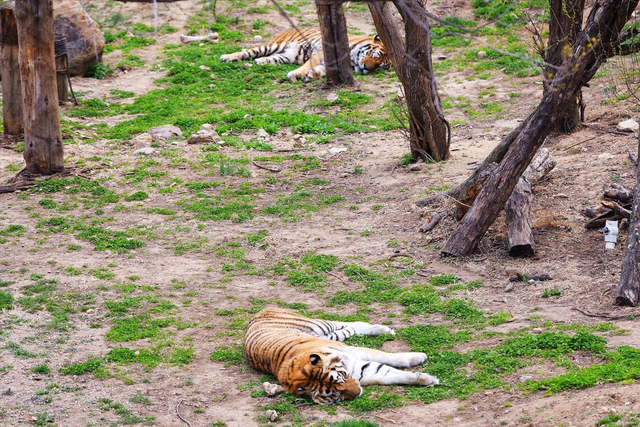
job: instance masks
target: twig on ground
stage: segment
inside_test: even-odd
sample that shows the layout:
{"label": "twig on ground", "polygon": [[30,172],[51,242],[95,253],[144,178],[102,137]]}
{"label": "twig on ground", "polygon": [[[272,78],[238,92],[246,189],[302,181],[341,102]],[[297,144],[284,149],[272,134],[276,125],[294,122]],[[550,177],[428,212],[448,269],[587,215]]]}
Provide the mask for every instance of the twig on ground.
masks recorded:
{"label": "twig on ground", "polygon": [[407,254],[403,253],[393,253],[395,254],[391,254],[388,258],[390,260],[394,258],[400,257],[413,258],[413,257]]}
{"label": "twig on ground", "polygon": [[336,278],[342,282],[345,286],[347,285],[345,281],[342,278],[335,274],[331,272],[325,272],[328,274]]}
{"label": "twig on ground", "polygon": [[613,320],[625,319],[631,316],[636,316],[636,314],[632,313],[630,314],[613,316],[605,313],[591,313],[580,309],[576,307],[574,307],[571,309],[577,311],[586,316],[591,317],[604,318],[608,319]]}
{"label": "twig on ground", "polygon": [[277,168],[272,168],[265,166],[261,165],[254,161],[252,161],[252,164],[261,169],[268,170],[266,171],[274,172],[276,173],[281,171],[281,169]]}
{"label": "twig on ground", "polygon": [[189,421],[182,417],[179,410],[179,406],[182,404],[183,400],[181,400],[176,406],[176,413],[178,417],[190,427],[192,427],[192,426]]}
{"label": "twig on ground", "polygon": [[376,414],[375,417],[376,417],[383,420],[390,422],[394,424],[396,424],[396,421],[393,420]]}
{"label": "twig on ground", "polygon": [[423,233],[427,232],[431,230],[439,223],[441,219],[449,215],[452,215],[455,211],[455,209],[450,209],[431,215],[431,220],[426,224],[420,227],[418,231]]}

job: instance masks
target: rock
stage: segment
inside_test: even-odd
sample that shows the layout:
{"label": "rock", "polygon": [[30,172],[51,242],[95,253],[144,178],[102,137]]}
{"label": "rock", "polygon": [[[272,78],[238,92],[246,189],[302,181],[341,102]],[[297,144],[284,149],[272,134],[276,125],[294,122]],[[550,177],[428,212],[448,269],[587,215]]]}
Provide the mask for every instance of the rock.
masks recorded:
{"label": "rock", "polygon": [[278,415],[276,411],[272,409],[271,410],[267,410],[265,413],[266,416],[269,421],[274,422],[278,419]]}
{"label": "rock", "polygon": [[200,129],[198,130],[203,131],[212,131],[213,129],[213,125],[211,124],[206,123],[206,124],[201,125]]}
{"label": "rock", "polygon": [[284,392],[284,390],[282,386],[278,384],[268,383],[270,382],[264,382],[262,385],[265,392],[267,396],[272,397],[273,397]]}
{"label": "rock", "polygon": [[485,58],[487,54],[486,52],[481,50],[477,52],[477,57],[480,59]]}
{"label": "rock", "polygon": [[257,42],[261,42],[263,39],[263,37],[259,35],[255,35],[257,36],[254,36],[254,41]]}
{"label": "rock", "polygon": [[336,101],[339,97],[337,93],[333,92],[327,95],[325,99],[329,102],[331,102]]}
{"label": "rock", "polygon": [[447,56],[445,55],[440,55],[436,58],[439,60],[446,60],[447,58]]}
{"label": "rock", "polygon": [[204,129],[202,128],[195,134],[194,134],[187,139],[187,144],[198,144],[205,143],[203,144],[214,143],[218,143],[222,142],[220,137],[215,130],[211,129],[211,130]]}
{"label": "rock", "polygon": [[149,147],[153,140],[152,136],[149,133],[145,132],[144,133],[137,135],[133,138],[132,138],[130,142],[133,147],[137,149],[143,148],[145,147]]}
{"label": "rock", "polygon": [[210,71],[213,70],[209,67],[204,65],[200,65],[200,67],[199,68],[204,71]]}
{"label": "rock", "polygon": [[330,154],[335,155],[347,151],[347,148],[345,147],[332,147],[328,150]]}
{"label": "rock", "polygon": [[248,120],[252,119],[254,117],[250,114],[245,114],[243,117],[243,119]]}
{"label": "rock", "polygon": [[182,131],[178,127],[171,125],[162,125],[164,126],[159,126],[151,128],[148,131],[154,141],[165,141],[173,138],[177,136],[182,136]]}
{"label": "rock", "polygon": [[66,45],[70,71],[73,76],[84,75],[88,70],[91,64],[100,62],[105,44],[105,40],[98,24],[84,11],[80,1],[70,0],[62,0],[53,2],[54,6],[54,19],[55,39],[66,38]]}
{"label": "rock", "polygon": [[422,164],[414,164],[409,167],[409,170],[414,172],[421,171],[422,171],[424,165]]}
{"label": "rock", "polygon": [[148,156],[152,155],[155,151],[155,149],[151,147],[144,147],[142,148],[137,150],[132,154],[139,156],[143,156],[141,155]]}
{"label": "rock", "polygon": [[638,130],[640,126],[634,119],[629,119],[618,123],[617,128],[618,131],[631,133],[634,132],[638,131]]}
{"label": "rock", "polygon": [[257,131],[256,136],[260,138],[264,138],[268,137],[269,134],[263,129],[262,128]]}

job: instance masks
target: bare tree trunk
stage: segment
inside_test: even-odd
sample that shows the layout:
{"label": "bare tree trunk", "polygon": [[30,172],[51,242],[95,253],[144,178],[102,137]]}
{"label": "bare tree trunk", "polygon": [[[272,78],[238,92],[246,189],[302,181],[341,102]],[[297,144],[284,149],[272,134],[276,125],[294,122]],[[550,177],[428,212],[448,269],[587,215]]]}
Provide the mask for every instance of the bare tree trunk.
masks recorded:
{"label": "bare tree trunk", "polygon": [[18,37],[20,57],[20,71],[22,83],[22,95],[24,103],[25,145],[24,155],[27,171],[39,174],[50,174],[64,170],[62,140],[60,127],[54,47],[53,5],[51,0],[16,0],[16,15],[18,26]]}
{"label": "bare tree trunk", "polygon": [[[558,66],[562,64],[571,52],[571,48],[576,40],[582,28],[584,7],[585,1],[581,0],[566,1],[560,0],[550,0],[549,37],[546,52],[543,58],[547,64],[544,69],[543,94],[548,93]],[[556,125],[554,131],[571,133],[581,121],[582,96],[580,88],[574,96],[574,102],[567,105],[567,109],[563,118]]]}
{"label": "bare tree trunk", "polygon": [[520,177],[556,123],[563,118],[568,107],[574,102],[577,91],[591,79],[606,57],[606,46],[617,40],[623,27],[638,4],[638,0],[606,0],[595,3],[586,25],[573,47],[572,55],[566,59],[555,75],[548,93],[544,95],[539,105],[525,123],[493,175],[488,180],[485,186],[466,215],[444,245],[442,253],[446,255],[463,256],[472,253],[510,196]]}
{"label": "bare tree trunk", "polygon": [[341,3],[337,1],[330,2],[326,0],[316,0],[316,4],[323,44],[323,50],[327,83],[334,86],[345,85],[353,86],[355,83],[351,69],[350,52],[348,39],[346,22]]}
{"label": "bare tree trunk", "polygon": [[[621,278],[618,287],[618,291],[615,304],[627,306],[637,306],[639,301],[640,283],[640,161],[636,167],[636,182],[632,193],[633,199],[633,207],[630,222],[628,244],[622,268]],[[640,133],[639,135],[638,151],[640,155]]]}
{"label": "bare tree trunk", "polygon": [[424,8],[422,0],[394,0],[393,2],[402,16],[405,28],[406,44],[396,24],[395,26],[389,3],[369,2],[368,5],[379,35],[385,47],[397,74],[403,86],[409,115],[410,146],[413,160],[420,158],[427,160],[446,160],[449,156],[450,130],[442,112],[440,99],[437,92],[431,59],[431,42],[429,32],[429,24],[425,13],[416,13],[416,9]]}
{"label": "bare tree trunk", "polygon": [[19,66],[19,59],[18,36],[14,7],[12,3],[4,2],[0,7],[0,78],[2,82],[3,112],[3,119],[4,133],[7,135],[19,135],[23,133],[24,127],[20,73],[16,72]]}

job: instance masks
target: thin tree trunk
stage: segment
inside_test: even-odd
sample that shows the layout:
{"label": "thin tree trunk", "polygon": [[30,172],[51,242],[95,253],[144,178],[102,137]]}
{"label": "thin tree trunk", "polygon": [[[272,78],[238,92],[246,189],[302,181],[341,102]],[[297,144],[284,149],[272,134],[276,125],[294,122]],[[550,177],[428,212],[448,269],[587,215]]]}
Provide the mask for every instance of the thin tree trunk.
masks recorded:
{"label": "thin tree trunk", "polygon": [[[549,27],[549,38],[544,59],[547,64],[544,69],[543,94],[547,94],[550,89],[557,68],[571,54],[571,48],[577,39],[582,28],[585,0],[550,0],[549,5],[550,10]],[[581,123],[581,112],[582,102],[581,89],[574,95],[574,102],[567,105],[567,109],[563,117],[555,126],[554,131],[570,133]]]}
{"label": "thin tree trunk", "polygon": [[12,3],[4,2],[0,7],[0,78],[2,82],[3,112],[3,119],[4,133],[7,135],[22,135],[24,128],[20,72],[16,72],[19,66],[19,58],[18,35],[14,7]]}
{"label": "thin tree trunk", "polygon": [[563,118],[567,108],[575,101],[574,96],[581,87],[592,78],[603,60],[603,45],[616,41],[624,25],[628,20],[637,5],[638,0],[604,0],[594,5],[584,30],[574,45],[572,54],[562,65],[555,75],[551,87],[516,138],[496,170],[495,174],[490,177],[469,211],[449,238],[442,249],[444,255],[462,256],[471,254],[477,247],[480,240],[494,221],[512,192],[519,179],[556,123]]}
{"label": "thin tree trunk", "polygon": [[327,79],[327,83],[335,86],[344,85],[355,86],[355,81],[351,69],[350,53],[347,31],[346,19],[340,2],[336,1],[330,2],[326,0],[316,0],[316,4],[322,38],[324,60]]}
{"label": "thin tree trunk", "polygon": [[15,9],[18,26],[18,37],[20,57],[20,71],[22,83],[22,91],[25,132],[25,146],[24,155],[27,172],[50,175],[63,170],[63,150],[59,116],[54,47],[54,33],[52,0],[17,0]]}
{"label": "thin tree trunk", "polygon": [[[618,287],[618,291],[616,299],[616,304],[626,306],[637,306],[639,301],[640,283],[640,162],[636,167],[636,182],[632,193],[633,199],[633,207],[630,222],[628,244],[622,268],[621,278]],[[640,154],[640,133],[639,135],[638,153]]]}
{"label": "thin tree trunk", "polygon": [[425,11],[421,0],[393,0],[395,5],[402,16],[405,28],[406,43],[394,22],[389,3],[376,2],[368,3],[377,31],[390,57],[395,70],[403,86],[409,117],[410,146],[413,159],[436,160],[446,160],[449,156],[449,128],[441,109],[441,103],[437,92],[431,59],[431,44],[428,19],[425,13],[415,13],[416,8]]}

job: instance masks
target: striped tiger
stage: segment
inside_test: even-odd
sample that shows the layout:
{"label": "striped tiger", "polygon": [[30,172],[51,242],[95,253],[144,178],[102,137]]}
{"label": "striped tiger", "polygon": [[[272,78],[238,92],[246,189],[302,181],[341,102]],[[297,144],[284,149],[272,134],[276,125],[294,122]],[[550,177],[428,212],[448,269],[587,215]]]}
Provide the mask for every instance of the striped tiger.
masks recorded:
{"label": "striped tiger", "polygon": [[362,392],[361,385],[384,384],[411,384],[427,386],[439,384],[439,380],[434,376],[424,373],[398,370],[394,368],[406,368],[418,365],[426,360],[426,354],[416,352],[392,353],[361,347],[354,347],[338,342],[357,334],[374,335],[395,333],[389,327],[378,324],[374,325],[363,322],[342,322],[311,319],[283,309],[267,308],[258,313],[251,321],[245,337],[245,354],[250,364],[254,369],[272,374],[277,377],[285,391],[300,397],[309,397],[318,404],[325,404],[357,398]]}
{"label": "striped tiger", "polygon": [[[299,30],[295,29],[290,29],[278,34],[275,38],[265,45],[221,56],[220,61],[226,62],[254,59],[257,64],[277,64],[286,63],[302,65],[299,68],[288,73],[287,77],[293,81],[300,79],[308,81],[320,78],[326,74],[322,49],[322,40],[320,31],[316,29]],[[354,72],[360,74],[367,74],[379,68],[386,69],[391,65],[385,49],[378,36],[373,37],[349,35],[350,59]]]}

